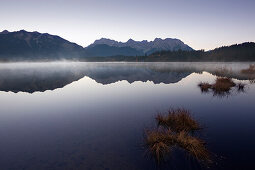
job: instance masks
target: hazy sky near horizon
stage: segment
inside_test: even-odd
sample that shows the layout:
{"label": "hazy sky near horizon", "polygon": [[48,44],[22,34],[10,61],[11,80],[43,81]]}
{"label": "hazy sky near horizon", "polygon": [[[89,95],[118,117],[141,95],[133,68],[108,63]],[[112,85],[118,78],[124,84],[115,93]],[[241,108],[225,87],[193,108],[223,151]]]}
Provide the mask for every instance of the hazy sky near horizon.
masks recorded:
{"label": "hazy sky near horizon", "polygon": [[119,41],[126,41],[130,38],[137,40],[154,40],[156,37],[161,38],[176,38],[180,39],[195,49],[212,49],[216,47],[249,41],[255,41],[255,0],[42,0],[0,0],[0,31],[6,30],[13,31],[24,29],[28,31],[35,31],[57,35],[83,46],[86,46],[103,37],[113,39]]}

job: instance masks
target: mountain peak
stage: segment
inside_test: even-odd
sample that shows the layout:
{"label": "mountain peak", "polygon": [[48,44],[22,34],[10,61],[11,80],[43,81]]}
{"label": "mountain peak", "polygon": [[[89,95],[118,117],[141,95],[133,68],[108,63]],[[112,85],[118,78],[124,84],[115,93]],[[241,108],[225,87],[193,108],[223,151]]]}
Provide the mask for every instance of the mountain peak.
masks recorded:
{"label": "mountain peak", "polygon": [[134,40],[130,38],[127,42],[127,43],[130,42],[134,42]]}
{"label": "mountain peak", "polygon": [[10,32],[7,30],[3,30],[5,31],[0,32],[0,34],[8,34]]}
{"label": "mountain peak", "polygon": [[108,38],[102,38],[100,39],[96,40],[95,39],[94,44],[97,43],[102,44],[110,42],[117,42]]}
{"label": "mountain peak", "polygon": [[[104,41],[104,40],[112,40],[108,38],[101,38],[101,39],[99,39],[98,41]],[[97,40],[96,40],[97,41]]]}
{"label": "mountain peak", "polygon": [[162,39],[160,38],[155,38],[154,41],[162,41]]}
{"label": "mountain peak", "polygon": [[19,31],[16,32],[21,33],[29,33],[29,32],[23,29]]}

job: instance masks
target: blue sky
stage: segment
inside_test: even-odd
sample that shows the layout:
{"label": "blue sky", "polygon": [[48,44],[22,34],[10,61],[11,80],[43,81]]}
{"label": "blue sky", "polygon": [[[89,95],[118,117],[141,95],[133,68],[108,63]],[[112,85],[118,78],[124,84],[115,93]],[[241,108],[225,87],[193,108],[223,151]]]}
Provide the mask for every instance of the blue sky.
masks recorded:
{"label": "blue sky", "polygon": [[15,31],[22,29],[29,31],[34,31],[45,32],[59,36],[83,46],[86,46],[94,42],[94,40],[104,37],[114,39],[118,41],[126,41],[130,38],[137,40],[152,40],[157,37],[160,38],[176,38],[180,39],[195,49],[212,49],[216,47],[249,41],[255,41],[255,0],[43,0],[1,0],[0,5],[0,31],[4,30]]}

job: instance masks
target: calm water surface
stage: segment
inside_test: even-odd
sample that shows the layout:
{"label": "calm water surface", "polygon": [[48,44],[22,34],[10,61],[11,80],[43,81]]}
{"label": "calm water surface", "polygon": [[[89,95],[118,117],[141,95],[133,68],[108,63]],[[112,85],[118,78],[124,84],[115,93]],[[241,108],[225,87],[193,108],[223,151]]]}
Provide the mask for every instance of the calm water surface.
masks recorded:
{"label": "calm water surface", "polygon": [[[254,159],[255,145],[255,85],[254,81],[255,75],[251,74],[243,74],[240,70],[248,68],[251,63],[89,63],[67,62],[57,62],[53,63],[10,63],[0,64],[0,170],[22,170],[69,169],[82,170],[87,169],[106,170],[157,169],[156,165],[153,159],[145,155],[143,144],[144,130],[155,127],[155,115],[159,112],[164,112],[171,108],[183,107],[190,110],[195,118],[205,127],[202,131],[201,138],[206,141],[207,145],[213,156],[214,164],[207,166],[199,165],[189,157],[176,153],[159,168],[164,169],[224,169],[231,170],[240,169],[251,170],[255,169]],[[232,78],[236,82],[241,82],[247,84],[244,92],[238,92],[235,88],[226,96],[216,96],[212,93],[202,93],[197,85],[201,82],[213,82],[217,76],[226,76]]]}

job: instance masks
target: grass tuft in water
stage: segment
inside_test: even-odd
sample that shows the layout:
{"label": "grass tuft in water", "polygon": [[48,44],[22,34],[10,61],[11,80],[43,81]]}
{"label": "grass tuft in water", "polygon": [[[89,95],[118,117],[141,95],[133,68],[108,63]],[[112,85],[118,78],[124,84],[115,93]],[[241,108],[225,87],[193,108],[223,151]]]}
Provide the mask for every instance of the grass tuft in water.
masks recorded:
{"label": "grass tuft in water", "polygon": [[255,64],[252,64],[248,66],[250,67],[246,69],[242,69],[241,72],[241,73],[246,74],[255,74]]}
{"label": "grass tuft in water", "polygon": [[204,82],[199,83],[198,85],[200,88],[202,92],[208,92],[209,90],[212,86],[211,84]]}
{"label": "grass tuft in water", "polygon": [[211,87],[215,94],[221,94],[228,93],[231,89],[233,87],[237,85],[231,80],[233,79],[222,77],[217,77],[215,83],[211,86],[213,87]]}
{"label": "grass tuft in water", "polygon": [[155,159],[158,164],[167,156],[169,155],[173,149],[181,149],[199,161],[203,161],[210,162],[210,155],[206,147],[206,143],[202,140],[194,136],[194,132],[201,129],[201,127],[198,122],[194,120],[191,116],[189,111],[185,109],[178,109],[174,110],[172,109],[165,115],[159,114],[155,117],[159,127],[155,130],[150,130],[146,132],[145,139],[145,143],[148,151]]}
{"label": "grass tuft in water", "polygon": [[156,116],[156,120],[158,125],[177,133],[183,131],[189,132],[193,132],[197,130],[201,129],[201,128],[198,122],[197,123],[194,119],[193,120],[189,111],[185,109],[175,109],[177,110],[172,109],[170,110],[169,110],[167,115],[163,116],[164,115],[159,114]]}
{"label": "grass tuft in water", "polygon": [[164,131],[155,130],[153,131],[148,131],[146,132],[145,143],[149,153],[153,156],[158,164],[171,152],[172,147],[174,144],[174,137],[170,135],[171,134]]}
{"label": "grass tuft in water", "polygon": [[179,132],[176,137],[176,142],[178,146],[186,151],[191,155],[197,159],[197,160],[210,161],[210,155],[206,147],[205,146],[206,143],[202,140],[196,137],[190,136],[187,132],[183,131]]}
{"label": "grass tuft in water", "polygon": [[206,82],[199,83],[198,86],[199,86],[202,93],[206,93],[210,91],[212,91],[214,96],[225,97],[223,96],[228,96],[230,93],[232,88],[236,86],[237,92],[244,92],[244,87],[245,89],[246,84],[240,83],[235,83],[231,78],[223,77],[217,77],[214,83],[212,84],[210,84]]}

